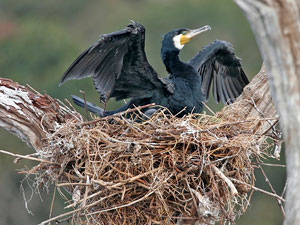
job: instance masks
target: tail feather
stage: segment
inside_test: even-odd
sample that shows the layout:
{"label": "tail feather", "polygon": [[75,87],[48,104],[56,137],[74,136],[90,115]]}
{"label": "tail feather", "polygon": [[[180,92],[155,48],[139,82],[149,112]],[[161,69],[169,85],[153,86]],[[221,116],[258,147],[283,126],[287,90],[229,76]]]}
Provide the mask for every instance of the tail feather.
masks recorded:
{"label": "tail feather", "polygon": [[72,99],[75,104],[83,108],[87,108],[87,110],[98,115],[98,116],[103,117],[104,113],[104,109],[101,108],[92,103],[86,101],[86,102],[81,98],[77,96],[73,95],[72,94]]}

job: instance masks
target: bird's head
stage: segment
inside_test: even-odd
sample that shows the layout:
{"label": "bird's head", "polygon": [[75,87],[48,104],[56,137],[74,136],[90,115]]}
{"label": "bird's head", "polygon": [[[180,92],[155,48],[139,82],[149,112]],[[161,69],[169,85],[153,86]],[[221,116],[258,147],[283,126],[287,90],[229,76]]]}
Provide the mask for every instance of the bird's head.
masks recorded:
{"label": "bird's head", "polygon": [[206,31],[211,30],[210,26],[207,25],[197,29],[191,29],[183,28],[175,29],[171,31],[164,36],[163,43],[163,47],[170,49],[179,50],[181,50],[184,46],[187,43],[194,37]]}

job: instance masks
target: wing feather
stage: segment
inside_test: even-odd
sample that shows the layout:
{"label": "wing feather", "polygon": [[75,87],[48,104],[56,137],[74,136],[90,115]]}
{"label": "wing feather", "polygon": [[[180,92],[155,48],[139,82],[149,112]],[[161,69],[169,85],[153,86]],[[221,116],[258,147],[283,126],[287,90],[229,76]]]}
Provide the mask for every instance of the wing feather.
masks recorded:
{"label": "wing feather", "polygon": [[[214,84],[213,87],[213,95],[216,102],[219,102],[220,101],[220,97],[219,96],[217,86],[218,88],[217,80],[218,82],[216,74],[214,72],[213,77]],[[210,96],[208,95],[207,95],[207,98]],[[207,102],[208,99],[207,99],[206,99]],[[209,87],[208,88],[209,90]]]}
{"label": "wing feather", "polygon": [[106,101],[109,97],[114,97],[119,100],[136,96],[141,96],[147,93],[158,90],[164,93],[170,93],[170,90],[164,82],[160,79],[155,71],[148,62],[144,49],[145,43],[145,30],[143,26],[135,22],[132,22],[124,29],[109,34],[101,35],[99,40],[94,44],[83,52],[71,65],[64,74],[61,80],[60,85],[69,80],[80,79],[91,76],[93,77],[93,81],[97,91],[100,95],[101,100]]}
{"label": "wing feather", "polygon": [[201,77],[202,83],[201,89],[203,94],[206,101],[208,100],[210,88],[211,84],[213,84],[213,92],[214,98],[217,103],[221,100],[224,104],[227,103],[232,103],[240,95],[244,88],[249,82],[242,68],[240,61],[242,60],[235,56],[233,48],[231,44],[224,41],[216,40],[205,47],[195,56],[188,62],[191,65],[196,69]]}
{"label": "wing feather", "polygon": [[[230,103],[234,102],[235,98],[236,94],[235,96],[234,92],[233,88],[232,88],[230,83],[228,77],[225,77],[224,79],[225,85],[228,95],[229,100],[228,103]],[[237,93],[238,95],[238,92]]]}

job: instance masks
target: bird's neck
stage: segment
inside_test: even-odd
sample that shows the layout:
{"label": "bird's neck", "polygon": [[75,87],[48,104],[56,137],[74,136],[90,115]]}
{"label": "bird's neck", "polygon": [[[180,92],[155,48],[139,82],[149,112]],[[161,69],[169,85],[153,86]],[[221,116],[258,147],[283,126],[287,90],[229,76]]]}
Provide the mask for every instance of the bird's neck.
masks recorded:
{"label": "bird's neck", "polygon": [[179,59],[179,50],[173,50],[171,51],[162,51],[161,58],[162,56],[162,59],[167,71],[171,74],[175,74],[177,70],[182,69],[180,68],[185,67],[186,64]]}

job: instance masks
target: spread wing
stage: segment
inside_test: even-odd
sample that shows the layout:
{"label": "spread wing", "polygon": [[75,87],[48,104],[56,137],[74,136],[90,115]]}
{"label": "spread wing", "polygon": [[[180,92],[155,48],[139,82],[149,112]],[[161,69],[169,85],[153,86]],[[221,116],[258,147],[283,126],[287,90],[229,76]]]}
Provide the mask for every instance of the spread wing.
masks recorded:
{"label": "spread wing", "polygon": [[242,93],[243,89],[249,82],[241,66],[240,59],[235,56],[233,48],[231,44],[225,41],[215,40],[215,41],[206,46],[195,56],[187,63],[191,64],[198,71],[202,81],[202,92],[206,101],[208,100],[211,83],[213,83],[213,94],[216,101],[218,104],[221,100],[224,104],[227,103],[231,103]]}
{"label": "spread wing", "polygon": [[145,41],[145,30],[143,26],[135,22],[132,22],[124,29],[109,34],[101,35],[99,40],[81,54],[71,65],[64,74],[61,80],[60,85],[68,80],[81,79],[86,77],[93,76],[93,81],[102,101],[107,101],[109,97],[114,97],[118,100],[139,96],[146,97],[151,95],[153,91],[161,91],[165,94],[171,94],[167,84],[160,79],[155,71],[148,62],[144,51]]}

